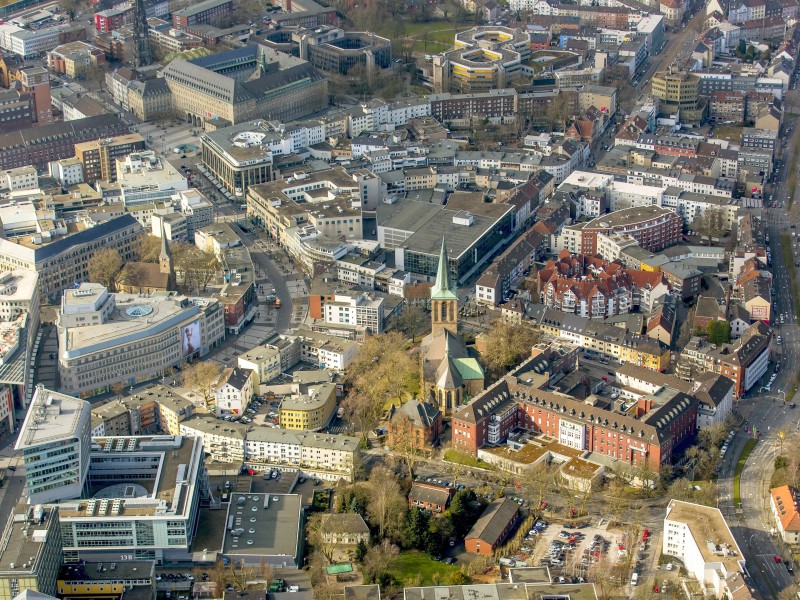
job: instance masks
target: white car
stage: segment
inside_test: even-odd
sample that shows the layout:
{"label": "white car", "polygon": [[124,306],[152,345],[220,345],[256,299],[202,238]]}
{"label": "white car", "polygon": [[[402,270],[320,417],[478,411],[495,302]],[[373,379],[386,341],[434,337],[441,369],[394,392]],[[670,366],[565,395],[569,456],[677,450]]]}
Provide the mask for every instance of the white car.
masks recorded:
{"label": "white car", "polygon": [[781,336],[777,336],[776,340],[778,345],[781,345],[782,343],[782,338]]}
{"label": "white car", "polygon": [[673,563],[669,562],[666,566],[666,570],[669,571],[673,570]]}

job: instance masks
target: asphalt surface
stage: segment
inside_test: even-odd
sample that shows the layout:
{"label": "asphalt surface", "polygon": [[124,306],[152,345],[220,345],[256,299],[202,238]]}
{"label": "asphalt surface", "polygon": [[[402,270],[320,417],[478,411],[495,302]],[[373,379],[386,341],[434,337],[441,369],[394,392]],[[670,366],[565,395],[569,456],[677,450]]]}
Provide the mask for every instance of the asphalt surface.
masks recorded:
{"label": "asphalt surface", "polygon": [[[773,340],[773,357],[781,367],[768,392],[758,385],[735,407],[744,420],[730,444],[719,473],[719,505],[744,555],[753,586],[758,596],[764,599],[777,597],[781,591],[796,582],[783,563],[774,562],[777,555],[781,560],[791,558],[779,537],[771,535],[774,525],[770,507],[769,484],[774,459],[781,449],[781,435],[800,429],[800,410],[789,408],[789,403],[798,401],[797,393],[792,399],[786,397],[798,368],[798,348],[800,333],[795,315],[789,270],[795,269],[794,264],[784,264],[781,235],[787,235],[798,218],[790,216],[786,207],[790,193],[799,199],[798,190],[788,190],[788,172],[791,161],[784,160],[781,164],[773,193],[775,208],[766,208],[755,211],[767,220],[771,252],[771,269],[778,315],[787,315],[785,324],[774,323],[775,333],[783,338],[780,346]],[[753,438],[752,427],[757,430],[760,439],[745,463],[740,482],[740,505],[735,506],[733,490],[736,463],[748,438]],[[783,136],[788,142],[782,153],[784,157],[791,157],[800,137],[796,131],[792,136]],[[765,378],[774,371],[770,368]]]}

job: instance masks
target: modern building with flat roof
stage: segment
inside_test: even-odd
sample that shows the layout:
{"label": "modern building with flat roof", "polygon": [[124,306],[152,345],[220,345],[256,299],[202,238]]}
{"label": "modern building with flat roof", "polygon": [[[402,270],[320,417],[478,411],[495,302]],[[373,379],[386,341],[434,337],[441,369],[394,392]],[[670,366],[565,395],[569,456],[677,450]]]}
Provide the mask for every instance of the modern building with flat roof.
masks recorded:
{"label": "modern building with flat roof", "polygon": [[303,564],[303,540],[302,536],[304,517],[302,497],[298,494],[247,494],[233,493],[228,504],[228,519],[223,541],[222,556],[238,566],[256,567],[266,564],[276,567],[300,568]]}
{"label": "modern building with flat roof", "polygon": [[483,264],[489,261],[495,252],[512,233],[514,208],[507,204],[477,203],[468,210],[453,210],[445,206],[420,201],[399,199],[392,203],[382,203],[377,208],[377,237],[382,247],[389,251],[394,250],[396,268],[432,279],[436,276],[442,239],[446,238],[451,272],[457,282],[465,281]]}
{"label": "modern building with flat roof", "polygon": [[480,26],[455,34],[455,49],[434,56],[433,63],[434,92],[453,92],[466,93],[483,92],[507,87],[513,75],[521,71],[523,63],[531,57],[531,42],[529,33],[516,29],[498,26]]}
{"label": "modern building with flat roof", "polygon": [[748,594],[740,596],[734,592],[745,585],[744,576],[747,572],[745,559],[720,510],[716,508],[671,499],[666,510],[662,549],[664,555],[673,556],[679,559],[689,574],[705,590],[705,595],[720,598],[752,597]]}
{"label": "modern building with flat roof", "polygon": [[85,491],[90,459],[90,406],[88,402],[38,386],[14,448],[22,451],[25,470],[26,486],[29,502],[33,504],[50,502],[81,496]]}
{"label": "modern building with flat roof", "polygon": [[109,294],[106,288],[91,284],[82,284],[77,288],[64,292],[59,315],[58,335],[59,343],[59,372],[64,390],[86,397],[106,392],[115,382],[130,385],[162,377],[166,368],[184,364],[188,360],[202,357],[224,340],[225,333],[223,310],[219,301],[213,298],[191,298],[172,292],[157,292],[146,297],[133,294]]}
{"label": "modern building with flat roof", "polygon": [[202,439],[197,437],[162,435],[146,436],[92,437],[87,493],[80,498],[63,495],[59,507],[62,541],[66,563],[81,560],[112,561],[150,559],[160,563],[171,560],[189,560],[189,549],[196,533],[200,501],[208,502],[210,498]]}
{"label": "modern building with flat roof", "polygon": [[60,533],[58,507],[38,504],[34,506],[22,503],[12,508],[0,541],[0,600],[11,600],[26,590],[40,594],[34,597],[55,597],[57,590],[57,578],[62,559],[62,542]]}

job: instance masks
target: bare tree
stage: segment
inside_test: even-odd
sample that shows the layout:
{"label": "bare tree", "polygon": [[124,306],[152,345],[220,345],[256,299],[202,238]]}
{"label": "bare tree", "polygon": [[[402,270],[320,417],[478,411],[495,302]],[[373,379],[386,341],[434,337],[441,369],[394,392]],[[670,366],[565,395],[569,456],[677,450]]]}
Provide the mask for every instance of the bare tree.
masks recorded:
{"label": "bare tree", "polygon": [[420,454],[424,449],[424,445],[420,443],[413,422],[405,414],[399,414],[393,418],[391,423],[392,433],[393,448],[399,455],[402,461],[407,468],[409,480],[413,481],[414,468],[419,460]]}
{"label": "bare tree", "polygon": [[221,373],[221,369],[217,363],[210,361],[201,361],[193,364],[190,368],[185,371],[184,378],[184,384],[193,388],[202,396],[206,407],[210,407],[212,398],[215,398],[215,389]]}
{"label": "bare tree", "polygon": [[338,545],[338,538],[334,535],[327,535],[326,522],[330,515],[326,513],[315,513],[310,518],[307,525],[307,534],[308,540],[323,556],[328,564],[332,564]]}
{"label": "bare tree", "polygon": [[384,466],[376,466],[371,473],[367,485],[370,492],[369,502],[367,508],[367,513],[371,523],[378,528],[379,537],[383,538],[388,532],[398,531],[401,526],[406,507],[406,503],[401,493],[399,483],[394,472]]}
{"label": "bare tree", "polygon": [[492,322],[492,326],[486,335],[484,341],[484,350],[482,354],[483,360],[490,369],[497,373],[502,372],[516,365],[522,358],[530,356],[532,346],[540,339],[540,334],[525,324],[514,324],[499,319]]}
{"label": "bare tree", "polygon": [[426,312],[419,305],[407,303],[403,307],[403,309],[397,318],[397,325],[400,330],[407,335],[412,338],[412,343],[416,343],[417,335],[426,328],[429,322]]}
{"label": "bare tree", "polygon": [[122,260],[118,251],[113,248],[106,248],[101,250],[90,259],[88,263],[88,270],[90,281],[104,285],[111,292],[115,292],[117,280],[122,266]]}

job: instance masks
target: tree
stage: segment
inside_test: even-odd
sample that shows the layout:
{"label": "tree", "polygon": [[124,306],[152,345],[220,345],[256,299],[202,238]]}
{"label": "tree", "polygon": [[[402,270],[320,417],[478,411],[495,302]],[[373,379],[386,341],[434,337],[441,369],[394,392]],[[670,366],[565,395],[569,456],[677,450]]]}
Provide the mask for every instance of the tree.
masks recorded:
{"label": "tree", "polygon": [[384,466],[377,466],[371,471],[367,486],[370,493],[367,509],[367,515],[370,522],[378,531],[379,538],[390,537],[399,532],[402,527],[406,505],[406,501],[401,492],[398,480],[393,471]]}
{"label": "tree", "polygon": [[184,242],[174,242],[171,247],[176,274],[180,276],[182,284],[187,290],[198,289],[205,292],[208,284],[212,281],[219,271],[221,266],[219,261],[213,253],[206,252],[191,244]]}
{"label": "tree", "polygon": [[140,237],[135,249],[135,253],[139,262],[154,263],[158,263],[160,258],[161,246],[161,239],[157,236],[148,234]]}
{"label": "tree", "polygon": [[416,337],[422,331],[424,331],[429,322],[426,311],[418,305],[414,304],[406,303],[397,318],[397,326],[402,332],[412,338],[412,343],[416,343]]}
{"label": "tree", "polygon": [[378,582],[385,581],[384,576],[387,575],[393,559],[399,555],[399,548],[388,540],[384,539],[379,543],[369,549],[363,561],[363,568],[365,583],[370,582]]}
{"label": "tree", "polygon": [[338,540],[337,536],[326,536],[326,521],[331,516],[327,513],[314,513],[308,521],[307,530],[307,538],[311,545],[323,555],[328,564],[332,564],[338,545]]}
{"label": "tree", "polygon": [[692,306],[688,311],[686,319],[681,322],[679,326],[680,328],[680,332],[677,339],[676,347],[683,348],[688,344],[693,334],[693,327],[692,325],[694,321],[696,313],[696,306]]}
{"label": "tree", "polygon": [[184,380],[184,384],[193,388],[201,395],[207,408],[211,407],[211,401],[215,396],[215,389],[221,373],[221,368],[216,362],[210,361],[200,361],[193,364],[190,368],[185,371]]}
{"label": "tree", "polygon": [[424,550],[427,546],[429,531],[430,513],[422,511],[416,507],[412,507],[406,513],[402,530],[401,542],[405,548]]}
{"label": "tree", "polygon": [[359,426],[363,442],[366,443],[369,432],[378,422],[386,404],[392,402],[400,404],[419,389],[419,370],[417,364],[405,350],[406,342],[402,334],[393,331],[382,335],[367,337],[347,371],[346,382],[351,388],[347,398],[342,403],[345,413]]}
{"label": "tree", "polygon": [[392,420],[391,425],[392,429],[393,449],[398,453],[408,472],[409,481],[413,481],[414,475],[414,468],[418,461],[420,454],[424,449],[424,445],[419,440],[413,422],[404,414],[398,414]]}
{"label": "tree", "polygon": [[530,356],[532,347],[539,339],[539,333],[527,325],[514,324],[501,320],[494,320],[484,339],[484,349],[481,356],[488,368],[495,372],[503,372],[518,364],[522,358]]}
{"label": "tree", "polygon": [[712,320],[707,323],[706,329],[708,337],[708,341],[713,344],[718,344],[729,343],[731,340],[731,327],[730,322],[721,320]]}
{"label": "tree", "polygon": [[88,261],[88,272],[90,280],[103,285],[108,288],[109,292],[116,292],[116,284],[122,265],[122,260],[118,251],[113,248],[106,248],[101,250],[93,257]]}
{"label": "tree", "polygon": [[485,508],[485,503],[475,493],[472,489],[464,489],[457,492],[453,498],[448,509],[445,514],[447,520],[451,526],[453,535],[460,539],[466,535],[477,520]]}
{"label": "tree", "polygon": [[382,400],[373,398],[367,394],[351,391],[341,404],[344,414],[351,423],[355,425],[361,435],[362,446],[367,447],[367,443],[369,432],[380,422],[380,418],[383,410],[383,404]]}
{"label": "tree", "polygon": [[538,508],[545,499],[546,494],[554,487],[558,471],[557,467],[551,463],[543,461],[527,471],[522,485],[534,496],[536,502],[535,506]]}

